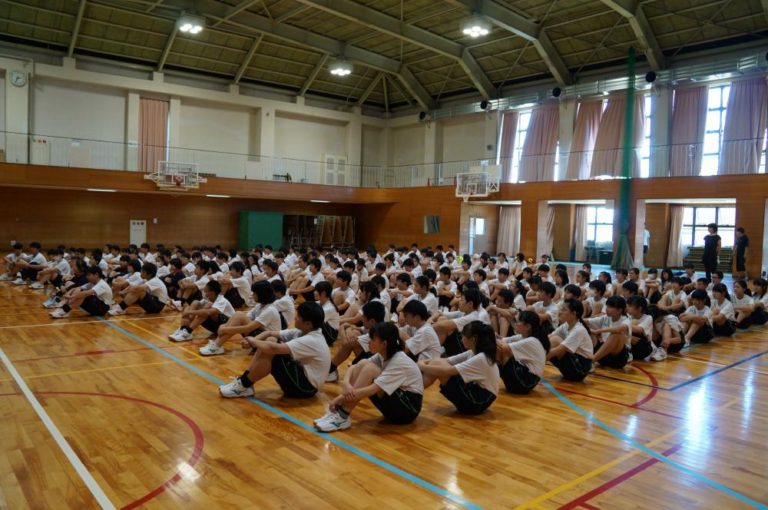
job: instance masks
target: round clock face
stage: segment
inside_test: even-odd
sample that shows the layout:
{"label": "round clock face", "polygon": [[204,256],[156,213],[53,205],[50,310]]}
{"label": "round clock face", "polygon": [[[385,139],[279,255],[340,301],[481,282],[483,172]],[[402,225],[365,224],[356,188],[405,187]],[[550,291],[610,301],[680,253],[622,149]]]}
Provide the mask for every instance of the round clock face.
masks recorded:
{"label": "round clock face", "polygon": [[25,73],[21,71],[15,70],[11,71],[10,78],[11,83],[15,86],[19,87],[23,87],[27,82],[27,77]]}

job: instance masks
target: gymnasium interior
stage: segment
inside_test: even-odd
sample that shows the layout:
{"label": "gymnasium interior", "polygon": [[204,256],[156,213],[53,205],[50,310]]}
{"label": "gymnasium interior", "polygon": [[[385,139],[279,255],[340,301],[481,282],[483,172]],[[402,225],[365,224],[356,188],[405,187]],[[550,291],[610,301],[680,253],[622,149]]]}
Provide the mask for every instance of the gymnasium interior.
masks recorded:
{"label": "gymnasium interior", "polygon": [[[768,326],[756,320],[710,340],[688,342],[661,360],[631,358],[620,368],[597,365],[579,381],[569,380],[550,359],[526,395],[500,389],[491,407],[479,414],[457,412],[442,383],[425,388],[419,416],[407,424],[392,424],[367,397],[360,401],[348,430],[325,431],[316,420],[349,396],[357,357],[338,364],[339,381],[325,381],[311,399],[290,398],[278,380],[268,376],[254,383],[252,397],[229,399],[216,389],[242,374],[259,351],[235,340],[218,356],[201,355],[210,335],[200,327],[186,342],[170,338],[194,301],[150,313],[123,293],[123,311],[88,315],[76,308],[59,318],[44,304],[68,297],[67,285],[27,278],[36,242],[45,257],[99,259],[118,247],[102,281],[113,283],[120,257],[151,260],[197,252],[244,262],[253,255],[258,271],[278,252],[320,260],[328,278],[331,258],[348,257],[361,287],[390,254],[395,262],[385,272],[385,292],[397,296],[396,278],[408,258],[438,274],[449,252],[457,257],[449,278],[464,283],[482,265],[482,281],[520,253],[520,266],[563,272],[573,283],[588,263],[593,281],[604,271],[617,296],[616,270],[637,268],[645,283],[666,269],[694,287],[699,278],[712,299],[711,274],[718,274],[731,295],[743,283],[750,314],[766,316],[764,279],[768,270],[768,0],[0,0],[0,250],[3,279],[0,285],[0,509],[62,508],[563,509],[768,509]],[[290,290],[294,268],[286,257],[284,278],[299,311],[318,294]],[[662,323],[648,348],[669,347]],[[434,317],[464,312],[458,296]],[[402,309],[393,304],[391,322],[405,329]],[[339,353],[341,340],[329,343],[330,356]],[[496,339],[514,335],[514,321]]]}

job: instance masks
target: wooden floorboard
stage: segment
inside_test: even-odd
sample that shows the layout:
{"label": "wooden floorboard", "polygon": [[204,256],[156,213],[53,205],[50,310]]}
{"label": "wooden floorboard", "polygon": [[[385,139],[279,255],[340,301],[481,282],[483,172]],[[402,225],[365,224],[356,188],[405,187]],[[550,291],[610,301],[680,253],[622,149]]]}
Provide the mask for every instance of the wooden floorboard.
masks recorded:
{"label": "wooden floorboard", "polygon": [[[248,360],[247,352],[235,348],[222,357],[202,358],[195,351],[205,338],[178,346],[164,338],[178,326],[175,314],[147,318],[138,312],[104,322],[89,317],[53,322],[41,307],[42,293],[0,284],[0,346],[84,464],[116,507],[169,508],[581,508],[618,509],[641,508],[749,508],[768,503],[768,362],[768,330],[751,330],[706,346],[692,348],[659,364],[636,363],[622,371],[600,369],[581,384],[562,382],[556,370],[547,366],[546,380],[562,399],[542,384],[526,397],[501,394],[488,413],[478,417],[458,417],[436,388],[427,389],[423,410],[416,423],[403,427],[383,424],[373,406],[363,403],[355,412],[353,429],[327,437],[310,431],[311,420],[323,414],[325,403],[338,393],[338,385],[328,383],[319,397],[309,401],[285,400],[272,379],[258,383],[255,394],[263,406],[246,400],[230,401],[219,398],[215,382],[241,373]],[[0,508],[96,508],[96,502],[5,369],[0,365]]]}

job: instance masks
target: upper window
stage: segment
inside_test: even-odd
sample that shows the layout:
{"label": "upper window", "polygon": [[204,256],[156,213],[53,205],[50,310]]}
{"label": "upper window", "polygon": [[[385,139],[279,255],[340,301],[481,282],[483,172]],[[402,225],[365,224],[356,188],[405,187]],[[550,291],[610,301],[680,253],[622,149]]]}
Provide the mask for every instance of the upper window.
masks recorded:
{"label": "upper window", "polygon": [[613,219],[614,211],[612,208],[591,206],[587,208],[587,224],[588,228],[587,239],[595,244],[611,244],[613,239]]}
{"label": "upper window", "polygon": [[684,246],[704,246],[704,237],[708,235],[707,224],[715,223],[718,227],[718,234],[721,238],[721,246],[732,246],[734,242],[735,216],[735,207],[684,207],[683,228],[681,232],[681,241]]}
{"label": "upper window", "polygon": [[643,139],[640,151],[640,176],[645,178],[650,176],[651,135],[651,115],[652,101],[651,94],[649,94],[644,96],[644,112],[643,135]]}
{"label": "upper window", "polygon": [[705,126],[705,133],[701,174],[706,176],[717,175],[719,164],[719,158],[722,146],[722,140],[725,121],[726,110],[730,88],[730,84],[722,84],[710,87],[708,93],[708,99],[707,114]]}
{"label": "upper window", "polygon": [[514,154],[512,164],[512,173],[511,178],[512,182],[518,182],[521,158],[528,128],[531,120],[532,112],[530,111],[519,111],[517,130],[514,145]]}

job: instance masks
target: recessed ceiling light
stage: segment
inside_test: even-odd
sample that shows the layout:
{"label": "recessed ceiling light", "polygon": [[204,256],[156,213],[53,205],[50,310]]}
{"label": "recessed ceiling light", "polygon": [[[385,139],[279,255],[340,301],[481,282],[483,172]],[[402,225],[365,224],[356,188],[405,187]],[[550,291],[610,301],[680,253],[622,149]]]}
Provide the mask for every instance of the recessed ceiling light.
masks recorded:
{"label": "recessed ceiling light", "polygon": [[337,59],[336,61],[332,62],[329,68],[332,75],[343,77],[351,74],[353,69],[350,63],[343,59]]}
{"label": "recessed ceiling light", "polygon": [[112,189],[92,188],[87,188],[87,191],[94,192],[104,192],[113,193],[118,191],[116,189]]}
{"label": "recessed ceiling light", "polygon": [[230,198],[230,196],[229,195],[217,194],[206,194],[206,197],[213,198]]}
{"label": "recessed ceiling light", "polygon": [[310,200],[310,202],[315,203],[330,203],[330,201],[324,200]]}
{"label": "recessed ceiling light", "polygon": [[490,25],[484,17],[479,15],[474,15],[462,23],[462,33],[467,36],[474,38],[484,37],[490,33]]}
{"label": "recessed ceiling light", "polygon": [[195,35],[201,32],[205,26],[205,18],[199,16],[184,14],[179,19],[177,22],[177,28],[182,32],[191,34]]}

